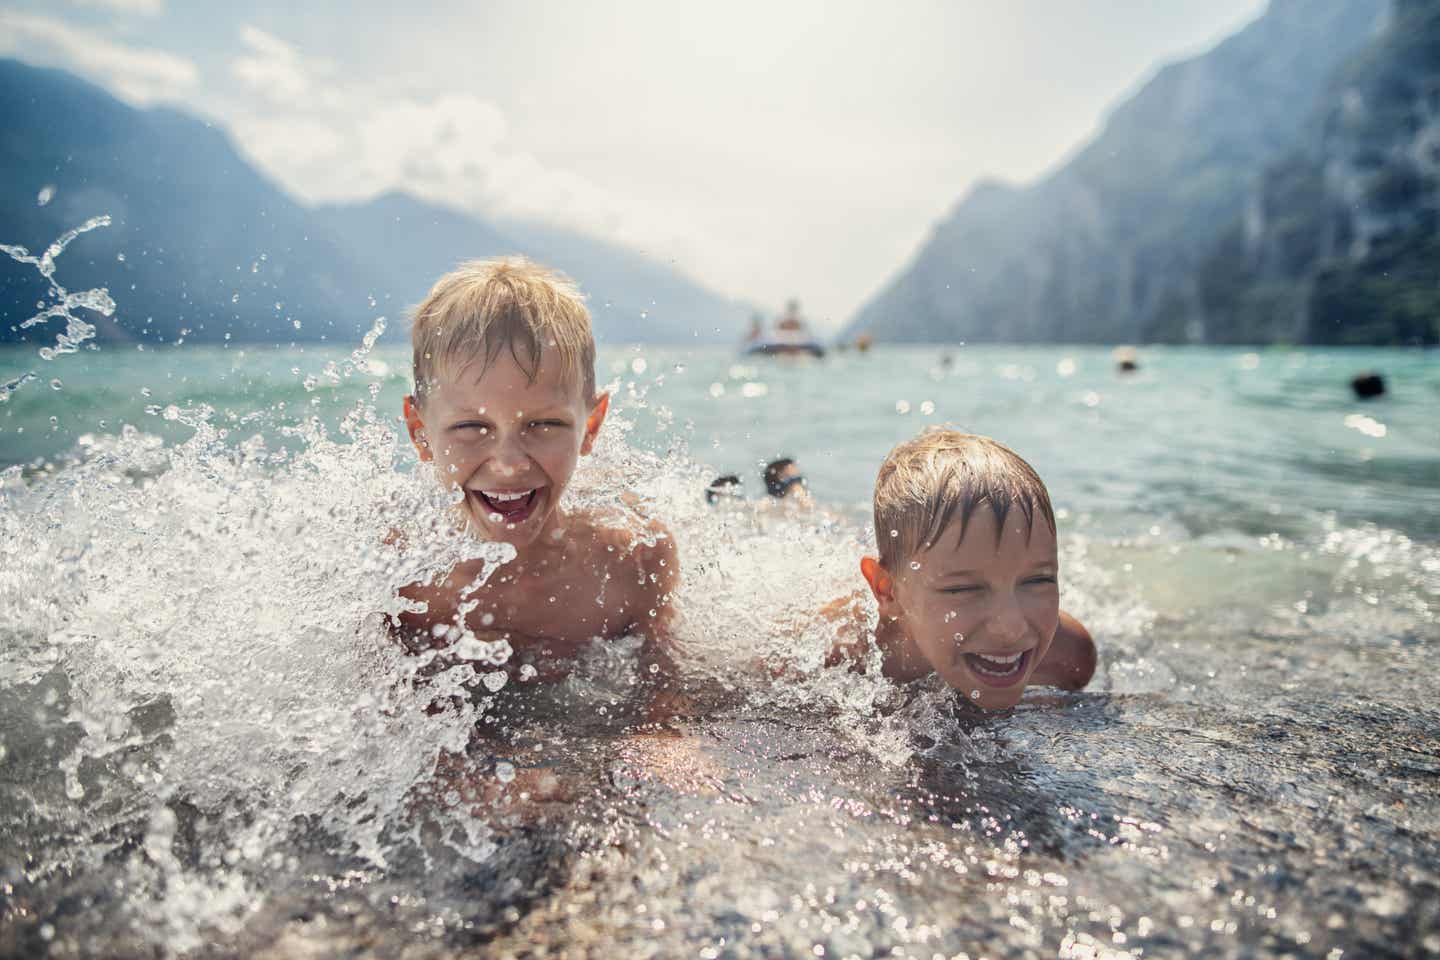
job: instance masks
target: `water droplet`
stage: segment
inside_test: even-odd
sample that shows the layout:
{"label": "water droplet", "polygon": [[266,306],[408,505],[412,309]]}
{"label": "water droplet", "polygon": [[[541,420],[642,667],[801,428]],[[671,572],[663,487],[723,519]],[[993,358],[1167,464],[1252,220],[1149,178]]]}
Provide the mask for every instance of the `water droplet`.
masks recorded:
{"label": "water droplet", "polygon": [[911,561],[909,566],[912,571],[916,571],[920,570],[922,565],[919,561]]}
{"label": "water droplet", "polygon": [[685,373],[687,368],[685,363],[675,363],[673,368],[675,373],[680,374]]}
{"label": "water droplet", "polygon": [[909,402],[905,400],[900,400],[896,402],[895,407],[897,414],[904,415],[908,414],[911,408]]}
{"label": "water droplet", "polygon": [[496,764],[495,773],[496,777],[500,782],[508,784],[514,780],[516,775],[515,767],[510,763],[505,761],[501,761]]}
{"label": "water droplet", "polygon": [[497,692],[504,687],[508,679],[507,674],[502,670],[498,670],[486,673],[482,677],[482,684],[491,692]]}
{"label": "water droplet", "polygon": [[642,357],[638,357],[631,361],[630,365],[632,372],[638,375],[643,374],[646,370],[648,365],[646,359]]}
{"label": "water droplet", "polygon": [[126,262],[126,255],[122,252],[118,252],[115,259],[119,262]]}
{"label": "water droplet", "polygon": [[890,532],[890,538],[898,538],[900,532],[896,529],[892,529]]}
{"label": "water droplet", "polygon": [[37,205],[42,207],[48,204],[54,197],[56,190],[55,185],[44,185],[37,195]]}
{"label": "water droplet", "polygon": [[973,689],[970,694],[972,700],[978,700],[981,692],[977,689]]}
{"label": "water droplet", "polygon": [[924,400],[920,406],[920,413],[927,416],[933,414],[935,410],[935,404],[929,400]]}
{"label": "water droplet", "polygon": [[53,390],[59,390],[63,388],[63,382],[58,378],[52,378],[50,381],[50,385]]}
{"label": "water droplet", "polygon": [[494,613],[484,613],[481,618],[481,622],[483,626],[489,626],[493,624],[495,620]]}
{"label": "water droplet", "polygon": [[658,664],[654,663],[650,664],[648,669],[651,674],[658,674],[660,669]]}
{"label": "water droplet", "polygon": [[297,320],[292,320],[292,326],[297,330],[301,329],[302,325],[301,320],[295,319]]}
{"label": "water droplet", "polygon": [[709,395],[713,398],[717,398],[721,396],[725,393],[725,387],[722,383],[714,382],[709,386]]}
{"label": "water droplet", "polygon": [[148,398],[152,395],[152,390],[148,387],[142,387],[140,391],[142,396]]}
{"label": "water droplet", "polygon": [[527,681],[533,679],[537,673],[536,669],[531,664],[523,664],[519,670],[519,678],[523,681]]}
{"label": "water droplet", "polygon": [[232,293],[231,302],[237,304],[240,298],[238,292]]}

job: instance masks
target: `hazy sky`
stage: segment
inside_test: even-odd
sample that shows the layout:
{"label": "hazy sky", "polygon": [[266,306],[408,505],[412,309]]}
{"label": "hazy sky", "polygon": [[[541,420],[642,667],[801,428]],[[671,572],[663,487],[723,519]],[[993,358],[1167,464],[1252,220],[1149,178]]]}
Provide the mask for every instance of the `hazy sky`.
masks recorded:
{"label": "hazy sky", "polygon": [[774,308],[793,294],[822,328],[836,328],[903,266],[934,225],[979,177],[1030,180],[1055,165],[1092,134],[1108,109],[1166,62],[1199,53],[1262,12],[1265,0],[898,0],[894,2],[735,0],[722,4],[645,0],[614,3],[500,2],[207,3],[176,0],[4,0],[0,13],[0,54],[75,69],[133,103],[173,102],[222,122],[261,168],[304,201],[358,199],[394,186],[491,216],[539,217],[618,239],[674,264],[721,292]]}

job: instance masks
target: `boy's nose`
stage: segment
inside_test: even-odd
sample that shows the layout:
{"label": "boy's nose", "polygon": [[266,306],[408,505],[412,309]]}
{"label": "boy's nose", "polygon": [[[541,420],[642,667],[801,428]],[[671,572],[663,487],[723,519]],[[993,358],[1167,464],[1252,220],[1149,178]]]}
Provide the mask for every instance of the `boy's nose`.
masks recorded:
{"label": "boy's nose", "polygon": [[1026,621],[1017,603],[1009,602],[1002,605],[990,619],[988,626],[990,637],[994,640],[1011,643],[1024,637],[1026,630]]}
{"label": "boy's nose", "polygon": [[503,442],[495,448],[490,459],[490,468],[493,473],[503,476],[511,476],[519,474],[526,470],[528,463],[528,457],[518,444],[510,442]]}

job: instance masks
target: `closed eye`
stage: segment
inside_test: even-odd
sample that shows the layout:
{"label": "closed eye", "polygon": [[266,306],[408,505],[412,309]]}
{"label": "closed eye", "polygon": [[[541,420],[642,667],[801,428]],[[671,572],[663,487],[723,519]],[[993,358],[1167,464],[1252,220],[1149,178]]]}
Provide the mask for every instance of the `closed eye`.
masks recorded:
{"label": "closed eye", "polygon": [[979,592],[985,588],[979,585],[957,585],[949,587],[942,588],[940,592],[948,594],[959,594]]}
{"label": "closed eye", "polygon": [[559,420],[541,420],[539,421],[533,421],[528,425],[533,428],[542,427],[566,427],[570,425],[567,422]]}
{"label": "closed eye", "polygon": [[1057,584],[1057,576],[1048,575],[1041,575],[1029,578],[1024,582],[1027,584],[1036,584],[1040,585]]}
{"label": "closed eye", "polygon": [[451,425],[449,429],[454,430],[478,430],[485,433],[489,432],[490,428],[489,424],[483,422],[473,421],[465,421],[457,423]]}

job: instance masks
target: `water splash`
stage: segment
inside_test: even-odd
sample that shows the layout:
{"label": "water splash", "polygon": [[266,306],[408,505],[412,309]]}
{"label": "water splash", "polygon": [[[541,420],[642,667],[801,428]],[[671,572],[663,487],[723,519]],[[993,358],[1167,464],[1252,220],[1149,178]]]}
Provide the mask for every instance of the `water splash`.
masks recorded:
{"label": "water splash", "polygon": [[[57,335],[54,345],[40,348],[38,356],[47,361],[61,355],[77,352],[81,345],[95,336],[95,326],[77,315],[75,311],[87,310],[105,317],[113,315],[116,305],[106,289],[98,288],[70,293],[55,279],[57,259],[70,243],[82,234],[112,224],[109,215],[100,215],[89,219],[79,226],[67,231],[53,242],[38,256],[33,255],[24,246],[0,244],[0,250],[16,262],[32,266],[48,285],[46,295],[39,311],[18,325],[23,331],[62,318],[65,322],[65,330]],[[6,401],[15,390],[37,376],[33,370],[0,386],[0,402]],[[42,190],[42,205],[49,199]]]}

